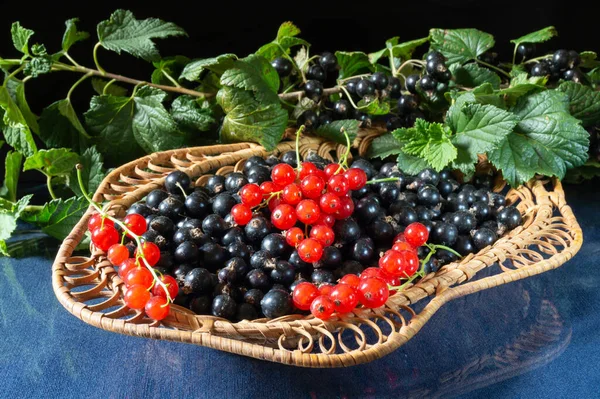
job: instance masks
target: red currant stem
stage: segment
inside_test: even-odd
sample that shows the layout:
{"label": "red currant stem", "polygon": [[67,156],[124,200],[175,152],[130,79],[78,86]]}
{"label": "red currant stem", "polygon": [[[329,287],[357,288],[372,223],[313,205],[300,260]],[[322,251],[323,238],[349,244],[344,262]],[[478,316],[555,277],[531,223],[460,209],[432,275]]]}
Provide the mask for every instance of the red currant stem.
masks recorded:
{"label": "red currant stem", "polygon": [[179,182],[177,182],[176,185],[182,192],[183,195],[185,199],[187,199],[187,195],[185,191]]}
{"label": "red currant stem", "polygon": [[170,295],[166,286],[157,276],[155,271],[146,259],[142,249],[142,243],[139,236],[132,232],[125,223],[109,215],[97,204],[91,199],[84,186],[81,171],[83,169],[83,165],[77,163],[76,168],[78,181],[81,192],[84,197],[103,217],[107,218],[123,229],[125,235],[126,233],[135,240],[137,248],[139,249],[138,253],[138,257],[142,259],[145,266],[150,272],[153,277],[154,281],[158,283],[165,291],[166,295],[167,303],[174,301],[170,296]]}
{"label": "red currant stem", "polygon": [[298,129],[296,133],[296,146],[295,148],[296,152],[297,168],[296,166],[297,171],[301,171],[301,166],[299,148],[299,143],[300,137],[305,128],[304,124],[298,128]]}
{"label": "red currant stem", "polygon": [[[124,242],[126,235],[127,234],[123,233],[121,239],[121,245],[124,245]],[[104,217],[103,220],[104,222]]]}
{"label": "red currant stem", "polygon": [[424,272],[421,270],[419,271],[418,271],[405,282],[399,286],[388,286],[388,289],[391,290],[402,291],[407,285],[412,283],[415,279],[419,277],[423,277]]}
{"label": "red currant stem", "polygon": [[438,249],[443,249],[448,251],[459,257],[459,258],[463,256],[451,248],[443,245],[434,244],[430,244],[428,243],[426,244],[425,244],[428,248],[434,252]]}
{"label": "red currant stem", "polygon": [[384,178],[371,180],[366,182],[366,184],[373,184],[385,182],[393,182],[401,180],[399,179],[401,178],[392,177],[390,178]]}
{"label": "red currant stem", "polygon": [[350,153],[351,148],[351,144],[349,135],[344,127],[343,126],[340,130],[341,133],[343,133],[346,140],[347,146],[346,150],[342,157],[342,158],[339,162],[340,165],[334,174],[334,175],[340,173],[343,169],[344,166],[348,167],[347,162],[347,160]]}

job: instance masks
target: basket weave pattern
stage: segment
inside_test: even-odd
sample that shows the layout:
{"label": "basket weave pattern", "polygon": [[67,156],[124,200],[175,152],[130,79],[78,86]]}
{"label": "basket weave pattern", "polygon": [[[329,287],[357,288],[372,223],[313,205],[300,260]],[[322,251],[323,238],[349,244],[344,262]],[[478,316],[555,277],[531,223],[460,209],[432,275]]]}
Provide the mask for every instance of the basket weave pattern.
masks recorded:
{"label": "basket weave pattern", "polygon": [[[73,256],[73,252],[84,236],[91,208],[61,245],[53,266],[53,288],[61,304],[75,316],[94,326],[118,333],[197,344],[256,358],[307,367],[344,367],[372,361],[393,351],[414,336],[443,304],[455,298],[541,273],[558,267],[571,258],[582,245],[582,232],[570,208],[566,203],[560,181],[553,181],[534,180],[507,193],[508,202],[516,203],[523,216],[523,224],[501,238],[493,245],[428,275],[415,284],[392,296],[384,307],[372,310],[358,308],[351,314],[324,322],[311,316],[291,315],[272,320],[263,319],[234,323],[216,317],[195,315],[187,309],[172,304],[170,315],[161,324],[149,319],[141,312],[126,308],[122,299],[124,284],[103,252],[91,246],[91,256]],[[203,184],[211,173],[224,174],[239,170],[249,156],[265,156],[269,154],[262,146],[247,143],[175,150],[152,154],[122,166],[109,174],[95,193],[94,200],[98,202],[109,201],[108,209],[113,216],[122,217],[129,206],[142,199],[152,190],[163,186],[166,174],[177,168],[196,178],[196,184]],[[340,158],[346,148],[319,138],[303,137],[300,142],[301,157],[313,151],[328,159]],[[352,144],[364,155],[378,130],[362,130]],[[295,143],[286,141],[279,144],[273,153],[277,154],[295,149]],[[410,306],[420,301],[427,304],[418,313]],[[490,268],[488,277],[476,279],[476,274],[486,268]]]}

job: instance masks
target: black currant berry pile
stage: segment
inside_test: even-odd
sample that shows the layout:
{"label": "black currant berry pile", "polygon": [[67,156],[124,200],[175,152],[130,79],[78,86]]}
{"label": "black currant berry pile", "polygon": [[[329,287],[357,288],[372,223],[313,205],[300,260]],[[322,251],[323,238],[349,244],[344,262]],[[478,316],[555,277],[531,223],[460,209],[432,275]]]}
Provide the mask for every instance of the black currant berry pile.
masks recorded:
{"label": "black currant berry pile", "polygon": [[[297,168],[297,153],[290,151],[277,158],[273,156],[266,159],[253,156],[245,162],[242,172],[231,173],[226,176],[211,176],[205,186],[193,187],[190,177],[178,170],[167,175],[164,189],[151,191],[144,201],[134,204],[127,213],[145,217],[147,229],[140,237],[142,242],[153,243],[160,251],[160,259],[154,261],[154,271],[165,279],[173,277],[180,286],[174,303],[190,308],[197,314],[212,315],[236,321],[264,317],[271,318],[302,311],[294,307],[291,293],[300,283],[307,282],[326,291],[346,275],[360,275],[365,269],[382,264],[379,258],[402,239],[406,227],[418,221],[429,230],[429,243],[449,247],[464,256],[494,243],[503,233],[521,224],[521,215],[515,207],[506,205],[504,196],[490,191],[491,176],[478,176],[470,184],[459,184],[447,169],[439,173],[431,169],[425,169],[415,176],[404,175],[394,163],[359,158],[354,160],[348,171],[361,169],[369,180],[348,197],[350,214],[323,215],[332,229],[316,229],[320,221],[311,221],[320,241],[329,234],[334,241],[320,249],[317,262],[305,262],[306,255],[290,245],[286,232],[273,226],[272,219],[284,224],[282,219],[273,219],[272,210],[286,201],[298,203],[304,191],[282,190],[282,197],[270,195],[267,206],[254,207],[250,215],[233,211],[246,206],[239,193],[248,198],[256,194],[243,187],[257,184],[262,192],[274,192],[276,183],[271,180],[273,169],[285,170],[284,165]],[[458,258],[451,250],[438,249],[430,255],[430,245],[413,249],[424,262],[421,268],[423,273],[435,272],[442,266]],[[333,164],[312,153],[302,165],[315,165],[315,176],[337,168],[338,164]],[[328,196],[327,188],[320,185],[321,205],[340,200]],[[293,224],[301,236],[308,226],[299,220]],[[135,245],[126,244],[133,258]],[[242,227],[234,220],[245,220]]]}
{"label": "black currant berry pile", "polygon": [[[561,49],[554,52],[551,57],[542,59],[538,62],[532,65],[530,69],[530,75],[539,77],[548,76],[550,81],[557,81],[561,79],[578,83],[584,83],[585,75],[578,67],[582,61],[578,51]],[[517,52],[525,58],[529,58],[534,54],[535,48],[533,44],[523,43],[517,48]]]}

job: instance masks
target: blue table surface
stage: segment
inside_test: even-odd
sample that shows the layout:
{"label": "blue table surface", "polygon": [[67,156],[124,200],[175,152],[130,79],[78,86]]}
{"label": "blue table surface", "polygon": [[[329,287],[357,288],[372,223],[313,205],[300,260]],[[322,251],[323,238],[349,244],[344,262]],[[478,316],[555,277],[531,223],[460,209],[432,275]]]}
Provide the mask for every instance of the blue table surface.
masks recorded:
{"label": "blue table surface", "polygon": [[594,183],[580,186],[566,186],[567,198],[584,230],[584,246],[576,257],[560,268],[537,276],[458,299],[444,306],[411,341],[388,356],[368,364],[342,369],[305,369],[256,360],[198,346],[119,335],[90,326],[71,315],[57,301],[51,288],[51,265],[56,249],[56,243],[48,245],[43,256],[0,259],[0,398],[42,397],[47,398],[145,398],[180,397],[219,398],[223,397],[332,398],[370,397],[375,398],[465,397],[508,398],[574,398],[600,397],[600,261],[600,211],[598,204],[600,192]]}

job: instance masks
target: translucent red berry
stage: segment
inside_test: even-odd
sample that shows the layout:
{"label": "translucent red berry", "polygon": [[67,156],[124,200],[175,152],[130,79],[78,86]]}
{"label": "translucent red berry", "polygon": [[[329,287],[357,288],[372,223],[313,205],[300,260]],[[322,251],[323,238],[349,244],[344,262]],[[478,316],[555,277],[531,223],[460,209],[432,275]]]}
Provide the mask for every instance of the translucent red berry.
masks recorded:
{"label": "translucent red berry", "polygon": [[416,222],[408,225],[405,229],[404,234],[406,241],[414,247],[419,247],[426,243],[429,237],[429,233],[426,226],[418,222]]}
{"label": "translucent red berry", "polygon": [[315,240],[310,238],[308,238],[301,241],[298,245],[297,250],[298,254],[302,260],[308,263],[316,262],[322,258],[323,252],[323,248],[322,244]]}
{"label": "translucent red berry", "polygon": [[310,231],[310,237],[318,241],[325,247],[329,246],[333,244],[335,239],[335,235],[333,229],[325,225],[314,225]]}
{"label": "translucent red berry", "polygon": [[119,266],[129,258],[129,251],[125,245],[119,244],[113,244],[108,250],[107,255],[107,259],[115,266]]}
{"label": "translucent red berry", "polygon": [[330,283],[323,283],[319,285],[319,291],[320,295],[329,296],[335,285]]}
{"label": "translucent red berry", "polygon": [[374,278],[372,277],[361,280],[357,290],[359,302],[366,308],[377,308],[383,306],[389,297],[389,291],[387,283],[379,278]]}
{"label": "translucent red berry", "polygon": [[284,187],[282,195],[282,200],[286,203],[290,205],[296,205],[303,199],[303,194],[301,188],[297,184],[293,183]]}
{"label": "translucent red berry", "polygon": [[404,276],[406,271],[406,261],[402,253],[393,250],[389,250],[385,252],[384,256],[379,259],[379,267],[382,269],[388,274],[392,276]]}
{"label": "translucent red berry", "polygon": [[314,163],[305,161],[301,163],[301,165],[299,175],[300,180],[301,180],[310,175],[313,175],[318,173],[317,171],[319,170]]}
{"label": "translucent red berry", "polygon": [[262,202],[263,198],[263,192],[259,186],[255,184],[246,184],[240,189],[239,194],[242,204],[243,204],[251,208],[257,206]]}
{"label": "translucent red berry", "polygon": [[330,215],[323,213],[321,213],[321,215],[318,221],[312,224],[315,225],[321,225],[319,224],[325,225],[329,227],[333,227],[335,223],[335,219],[334,215]]}
{"label": "translucent red berry", "polygon": [[111,246],[119,242],[119,235],[117,231],[113,225],[106,224],[102,227],[99,227],[92,231],[91,236],[91,240],[95,247],[103,251],[107,251]]}
{"label": "translucent red berry", "polygon": [[292,299],[295,307],[301,310],[309,310],[314,299],[320,295],[319,290],[314,284],[307,282],[302,282],[297,285],[294,289],[292,295]]}
{"label": "translucent red berry", "polygon": [[281,188],[274,183],[270,181],[266,181],[262,183],[259,186],[264,197],[268,197],[270,193],[281,191]]}
{"label": "translucent red berry", "polygon": [[358,287],[360,281],[360,277],[354,274],[348,274],[344,276],[339,280],[340,285],[341,284],[346,284],[350,286],[355,289]]}
{"label": "translucent red berry", "polygon": [[392,247],[393,250],[398,251],[410,251],[415,252],[416,250],[413,246],[406,242],[398,241],[400,242],[396,242]]}
{"label": "translucent red berry", "polygon": [[351,312],[355,308],[358,303],[358,297],[354,288],[346,284],[337,284],[333,289],[329,296],[333,300],[335,307],[335,311],[340,314]]}
{"label": "translucent red berry", "polygon": [[350,190],[356,190],[360,189],[366,185],[368,179],[366,173],[362,169],[358,168],[349,168],[344,174],[348,182]]}
{"label": "translucent red berry", "polygon": [[344,171],[343,167],[336,163],[332,163],[328,165],[324,168],[324,172],[327,179],[336,174],[343,173]]}
{"label": "translucent red berry", "polygon": [[[173,301],[177,297],[179,290],[178,282],[174,277],[167,275],[163,275],[160,279],[167,287],[170,297]],[[155,283],[152,289],[152,294],[156,296],[161,296],[166,298],[166,294],[164,289],[161,284]]]}
{"label": "translucent red berry", "polygon": [[296,223],[297,219],[296,215],[296,211],[293,206],[286,204],[279,204],[273,211],[271,215],[271,221],[273,225],[277,228],[281,230],[286,230],[292,228]]}
{"label": "translucent red berry", "polygon": [[125,276],[126,276],[129,271],[140,266],[139,260],[138,260],[134,258],[127,258],[120,266],[119,264],[118,274],[123,280]]}
{"label": "translucent red berry", "polygon": [[241,204],[235,204],[232,208],[230,213],[235,223],[241,226],[246,226],[252,218],[253,213],[251,209],[247,205]]}
{"label": "translucent red berry", "polygon": [[382,272],[384,271],[380,268],[376,267],[370,267],[363,270],[360,275],[360,279],[375,277],[384,279]]}
{"label": "translucent red berry", "polygon": [[[143,242],[142,245],[142,251],[146,260],[150,266],[156,265],[160,259],[160,251],[159,247],[155,244],[151,242]],[[137,256],[139,248],[136,248],[135,255]]]}
{"label": "translucent red berry", "polygon": [[152,286],[154,280],[152,275],[150,271],[145,267],[140,266],[132,269],[125,275],[123,280],[127,286],[137,285],[141,285],[148,289]]}
{"label": "translucent red berry", "polygon": [[148,301],[144,309],[147,316],[155,320],[162,320],[168,316],[170,310],[170,306],[165,298],[160,296],[153,296]]}
{"label": "translucent red berry", "polygon": [[313,200],[302,200],[296,207],[296,215],[298,219],[302,222],[306,224],[312,224],[318,221],[321,214],[319,205]]}
{"label": "translucent red berry", "polygon": [[124,295],[123,299],[125,303],[129,308],[134,309],[143,309],[148,301],[150,299],[151,295],[147,288],[141,285],[132,285],[126,289]]}
{"label": "translucent red berry", "polygon": [[146,220],[142,215],[138,214],[130,214],[124,217],[123,222],[132,233],[139,236],[146,232],[147,228],[147,224]]}
{"label": "translucent red berry", "polygon": [[405,233],[400,233],[396,235],[393,241],[394,243],[399,242],[406,242],[406,240],[404,234]]}
{"label": "translucent red berry", "polygon": [[276,184],[282,187],[284,187],[289,184],[293,183],[296,177],[296,174],[292,166],[284,163],[281,163],[274,166],[271,175],[271,180]]}
{"label": "translucent red berry", "polygon": [[354,210],[354,203],[350,197],[340,197],[340,201],[341,205],[334,215],[335,219],[341,220],[345,219],[349,217],[353,214]]}
{"label": "translucent red berry", "polygon": [[316,199],[320,197],[325,187],[325,183],[323,179],[315,175],[311,175],[302,179],[300,185],[302,193],[305,198]]}
{"label": "translucent red berry", "polygon": [[415,274],[415,272],[420,268],[420,263],[416,251],[402,251],[399,253],[403,256],[405,265],[405,275],[402,277],[410,277]]}
{"label": "translucent red berry", "polygon": [[103,218],[101,214],[97,213],[93,213],[88,221],[88,230],[91,232],[100,227],[103,225],[105,226],[107,225],[114,226],[114,222],[111,220],[107,218]]}
{"label": "translucent red berry", "polygon": [[335,310],[335,306],[333,300],[326,296],[322,295],[315,298],[311,304],[310,309],[313,316],[322,320],[328,320],[331,316]]}
{"label": "translucent red berry", "polygon": [[342,202],[339,197],[332,193],[325,193],[320,197],[319,202],[320,207],[323,212],[329,214],[333,214],[337,212],[342,206]]}
{"label": "translucent red berry", "polygon": [[268,206],[271,211],[272,211],[278,206],[281,204],[283,204],[283,200],[281,198],[277,197],[272,197],[268,202]]}
{"label": "translucent red berry", "polygon": [[303,230],[298,227],[291,227],[293,228],[288,229],[285,234],[286,242],[291,246],[295,248],[305,237]]}
{"label": "translucent red berry", "polygon": [[348,193],[349,189],[349,185],[347,179],[341,174],[330,177],[327,183],[327,191],[333,193],[339,197],[343,197]]}

